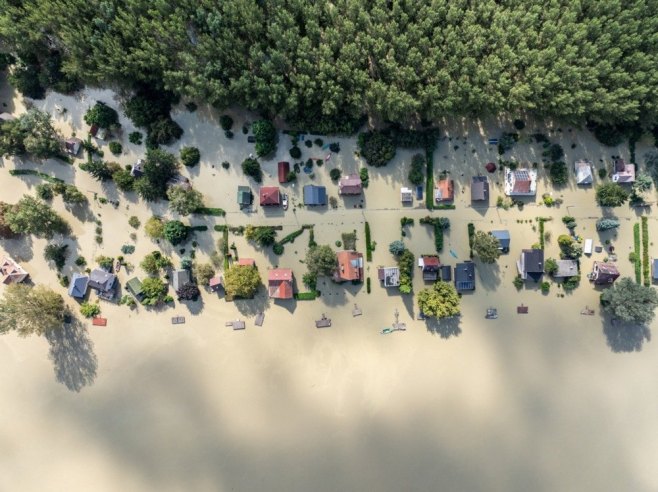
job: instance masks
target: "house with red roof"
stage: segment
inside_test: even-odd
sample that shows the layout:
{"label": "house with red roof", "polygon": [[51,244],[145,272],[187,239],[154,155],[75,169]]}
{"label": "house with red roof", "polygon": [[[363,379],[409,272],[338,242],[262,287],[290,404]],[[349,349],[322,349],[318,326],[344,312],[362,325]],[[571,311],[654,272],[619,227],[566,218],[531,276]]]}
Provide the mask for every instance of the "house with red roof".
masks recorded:
{"label": "house with red roof", "polygon": [[351,250],[337,252],[337,261],[338,265],[333,277],[334,281],[339,282],[351,281],[362,282],[363,280],[363,256],[361,253]]}
{"label": "house with red roof", "polygon": [[288,175],[290,171],[290,166],[289,162],[285,161],[282,161],[278,162],[278,181],[282,184],[288,182]]}
{"label": "house with red roof", "polygon": [[239,267],[240,266],[256,266],[255,261],[254,259],[248,258],[240,258],[237,263]]}
{"label": "house with red roof", "polygon": [[292,269],[288,268],[278,268],[269,270],[268,277],[268,294],[270,298],[277,299],[289,299],[293,298],[293,276]]}
{"label": "house with red roof", "polygon": [[268,187],[261,187],[259,193],[261,206],[279,206],[281,199],[279,188],[270,186]]}
{"label": "house with red roof", "polygon": [[450,179],[441,179],[436,183],[434,193],[434,197],[436,202],[448,202],[454,200],[454,180]]}
{"label": "house with red roof", "polygon": [[3,284],[20,283],[24,281],[28,278],[29,274],[16,262],[10,257],[5,257],[0,264],[0,271],[2,275],[2,279],[1,280]]}
{"label": "house with red roof", "polygon": [[505,193],[509,196],[532,196],[536,195],[537,171],[523,168],[512,170],[506,167],[505,174]]}
{"label": "house with red roof", "polygon": [[360,195],[362,192],[362,182],[358,174],[351,174],[341,178],[338,185],[339,187],[339,195]]}
{"label": "house with red roof", "polygon": [[435,255],[422,255],[419,259],[418,264],[422,271],[423,280],[428,281],[435,281],[439,279],[441,264],[439,256]]}

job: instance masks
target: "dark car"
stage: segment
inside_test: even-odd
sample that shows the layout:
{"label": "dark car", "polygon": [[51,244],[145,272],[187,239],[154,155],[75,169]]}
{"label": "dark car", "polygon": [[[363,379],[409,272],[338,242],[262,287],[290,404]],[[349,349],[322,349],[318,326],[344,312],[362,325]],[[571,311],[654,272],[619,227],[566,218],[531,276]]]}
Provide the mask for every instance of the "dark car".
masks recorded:
{"label": "dark car", "polygon": [[248,138],[248,142],[251,143],[255,143],[256,141],[256,140],[255,136],[251,135],[249,135]]}

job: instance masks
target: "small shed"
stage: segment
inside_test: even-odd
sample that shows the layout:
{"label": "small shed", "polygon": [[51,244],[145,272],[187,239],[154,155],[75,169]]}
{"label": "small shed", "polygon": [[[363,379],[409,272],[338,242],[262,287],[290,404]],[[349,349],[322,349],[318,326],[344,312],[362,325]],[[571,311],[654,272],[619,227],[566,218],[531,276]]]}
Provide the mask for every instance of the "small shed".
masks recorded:
{"label": "small shed", "polygon": [[400,273],[398,267],[378,267],[378,279],[383,283],[384,287],[399,287],[400,283]]}
{"label": "small shed", "polygon": [[404,187],[402,187],[400,191],[400,196],[402,204],[407,203],[412,203],[413,201],[413,192],[410,188]]}
{"label": "small shed", "polygon": [[288,180],[288,175],[290,171],[290,166],[289,162],[285,161],[281,161],[279,162],[278,163],[278,181],[282,184],[287,182]]}
{"label": "small shed", "polygon": [[137,277],[133,277],[126,283],[126,287],[129,292],[139,301],[143,300],[144,295],[143,291],[142,282]]}
{"label": "small shed", "polygon": [[217,292],[224,288],[223,280],[223,276],[221,275],[216,275],[210,279],[208,285],[211,291],[213,292]]}
{"label": "small shed", "polygon": [[499,240],[500,245],[499,249],[506,253],[509,252],[510,242],[510,234],[508,230],[495,230],[490,232],[490,234]]}
{"label": "small shed", "polygon": [[238,186],[237,195],[237,202],[241,209],[247,207],[251,205],[253,201],[253,195],[250,188],[247,186]]}
{"label": "small shed", "polygon": [[78,138],[70,138],[65,140],[64,145],[67,154],[74,156],[76,156],[79,154],[82,144],[82,140]]}
{"label": "small shed", "polygon": [[443,265],[440,267],[441,279],[441,280],[447,282],[452,281],[452,270],[450,266],[448,265]]}

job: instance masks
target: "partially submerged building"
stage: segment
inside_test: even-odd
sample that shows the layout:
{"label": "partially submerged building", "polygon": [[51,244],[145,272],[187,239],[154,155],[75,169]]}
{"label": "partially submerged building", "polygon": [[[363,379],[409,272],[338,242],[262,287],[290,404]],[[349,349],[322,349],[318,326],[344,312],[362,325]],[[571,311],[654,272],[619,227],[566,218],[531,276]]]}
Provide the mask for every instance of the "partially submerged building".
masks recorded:
{"label": "partially submerged building", "polygon": [[237,191],[237,202],[240,208],[241,209],[246,208],[252,205],[253,201],[253,195],[250,188],[247,186],[238,186]]}
{"label": "partially submerged building", "polygon": [[69,285],[68,294],[72,297],[76,299],[82,299],[86,296],[88,287],[89,280],[89,276],[78,273],[73,273]]}
{"label": "partially submerged building", "polygon": [[467,261],[465,262],[457,263],[454,269],[454,277],[455,287],[458,292],[472,291],[475,290],[475,264],[471,261]]}
{"label": "partially submerged building", "polygon": [[544,272],[544,251],[540,249],[523,249],[520,258],[517,262],[517,268],[520,275],[523,280],[531,279],[537,282],[540,280]]}
{"label": "partially submerged building", "polygon": [[339,195],[360,195],[362,192],[362,182],[358,174],[351,174],[341,178],[338,185],[339,189]]}
{"label": "partially submerged building", "polygon": [[574,168],[576,175],[576,183],[579,185],[592,185],[593,181],[592,167],[590,161],[586,160],[579,160],[574,163]]}
{"label": "partially submerged building", "polygon": [[291,268],[277,268],[269,270],[268,277],[268,294],[270,298],[277,299],[293,299],[293,273]]}
{"label": "partially submerged building", "polygon": [[261,187],[259,191],[260,205],[262,206],[273,207],[280,206],[281,198],[280,192],[278,187]]}
{"label": "partially submerged building", "polygon": [[399,287],[400,283],[400,273],[398,267],[379,267],[377,271],[378,273],[378,278],[384,287],[388,288],[391,287]]}
{"label": "partially submerged building", "polygon": [[506,168],[505,171],[505,193],[509,196],[532,196],[536,195],[536,191],[537,171],[524,168],[513,170]]}
{"label": "partially submerged building", "polygon": [[96,291],[99,297],[106,300],[113,300],[116,294],[117,284],[117,276],[102,269],[95,269],[90,272],[88,286]]}
{"label": "partially submerged building", "polygon": [[500,244],[499,249],[504,253],[508,253],[509,251],[511,239],[510,234],[508,230],[495,230],[490,232],[493,237],[497,238]]}
{"label": "partially submerged building", "polygon": [[312,185],[305,185],[303,188],[304,205],[309,206],[323,206],[327,205],[327,198],[326,187],[322,186]]}
{"label": "partially submerged building", "polygon": [[418,261],[418,266],[421,268],[423,280],[426,281],[434,281],[439,280],[441,263],[438,255],[422,255]]}
{"label": "partially submerged building", "polygon": [[488,203],[489,199],[489,185],[488,180],[486,176],[473,176],[471,186],[471,201],[476,202],[484,202]]}
{"label": "partially submerged building", "polygon": [[454,180],[445,178],[438,181],[435,185],[434,194],[434,198],[437,203],[446,202],[450,202],[454,200]]}
{"label": "partially submerged building", "polygon": [[596,285],[608,285],[614,283],[615,281],[620,275],[619,271],[614,263],[594,261],[593,269],[588,278]]}
{"label": "partially submerged building", "polygon": [[557,260],[558,271],[553,274],[553,278],[566,278],[578,275],[578,262],[575,260],[566,259],[568,260]]}
{"label": "partially submerged building", "polygon": [[613,160],[613,168],[612,181],[618,183],[633,183],[635,180],[635,164],[627,164],[622,158],[618,158]]}
{"label": "partially submerged building", "polygon": [[351,250],[345,250],[337,252],[337,267],[334,276],[334,281],[339,282],[349,281],[362,282],[363,280],[363,255],[357,251]]}
{"label": "partially submerged building", "polygon": [[15,261],[9,256],[4,257],[0,266],[0,271],[2,275],[2,284],[20,283],[26,280],[30,275]]}

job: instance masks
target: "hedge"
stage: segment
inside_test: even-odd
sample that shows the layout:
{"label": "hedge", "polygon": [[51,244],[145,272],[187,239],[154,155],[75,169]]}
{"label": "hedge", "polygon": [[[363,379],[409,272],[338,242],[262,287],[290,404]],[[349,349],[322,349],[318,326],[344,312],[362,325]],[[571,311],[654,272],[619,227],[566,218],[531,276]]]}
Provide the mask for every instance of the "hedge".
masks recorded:
{"label": "hedge", "polygon": [[224,210],[220,208],[201,207],[194,211],[196,212],[193,213],[200,215],[220,216],[222,217],[226,215],[225,211]]}
{"label": "hedge", "polygon": [[294,294],[294,298],[297,300],[314,300],[316,299],[318,295],[317,291],[311,291],[309,292],[301,292]]}
{"label": "hedge", "polygon": [[366,258],[368,262],[372,262],[372,251],[371,236],[370,227],[368,222],[365,222],[365,230],[366,252]]}
{"label": "hedge", "polygon": [[273,245],[273,252],[278,255],[283,254],[284,250],[283,246],[287,243],[292,242],[299,236],[307,229],[312,229],[313,225],[303,225],[300,229],[292,232]]}
{"label": "hedge", "polygon": [[437,204],[433,205],[434,210],[435,209],[442,210],[452,210],[456,209],[456,206],[453,204],[447,204],[443,203],[445,204]]}
{"label": "hedge", "polygon": [[428,210],[432,210],[434,207],[434,189],[433,166],[433,152],[428,150],[426,153],[426,192],[425,196],[426,200],[426,206]]}
{"label": "hedge", "polygon": [[35,170],[27,169],[16,169],[12,170],[9,170],[10,175],[16,176],[19,175],[34,175],[39,177],[46,181],[53,183],[64,183],[64,180],[49,175]]}
{"label": "hedge", "polygon": [[366,289],[368,294],[372,293],[371,292],[371,278],[369,277],[367,277],[366,282]]}
{"label": "hedge", "polygon": [[442,252],[443,248],[443,237],[444,229],[449,228],[449,220],[446,218],[437,217],[433,218],[429,216],[424,217],[419,220],[420,224],[427,225],[433,225],[435,233],[435,248],[438,253]]}
{"label": "hedge", "polygon": [[639,223],[635,223],[633,227],[634,241],[635,263],[634,265],[635,269],[635,275],[636,283],[641,284],[641,262],[642,258],[640,255],[640,227]]}
{"label": "hedge", "polygon": [[642,268],[644,279],[644,286],[651,286],[650,266],[648,248],[649,248],[648,221],[646,216],[641,217],[642,227]]}
{"label": "hedge", "polygon": [[475,232],[475,228],[474,224],[469,222],[467,225],[468,231],[468,236],[469,248],[470,252],[469,254],[472,259],[473,255],[473,237]]}

